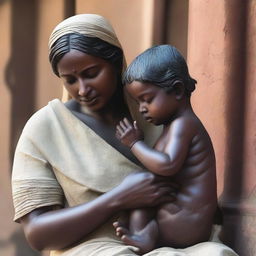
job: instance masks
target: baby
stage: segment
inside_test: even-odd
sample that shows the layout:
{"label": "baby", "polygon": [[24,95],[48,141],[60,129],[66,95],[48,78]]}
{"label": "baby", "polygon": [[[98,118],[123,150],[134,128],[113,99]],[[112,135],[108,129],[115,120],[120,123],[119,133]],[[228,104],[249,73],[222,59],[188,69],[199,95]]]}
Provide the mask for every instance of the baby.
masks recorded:
{"label": "baby", "polygon": [[168,45],[161,45],[150,48],[138,56],[129,66],[124,75],[125,88],[138,104],[140,112],[147,121],[155,125],[163,125],[163,131],[152,149],[144,143],[142,131],[137,127],[136,122],[132,123],[125,117],[117,126],[116,136],[124,145],[128,146],[136,157],[148,170],[157,175],[169,177],[179,186],[175,201],[161,205],[154,209],[136,209],[131,212],[128,229],[118,221],[114,223],[116,233],[125,244],[137,247],[140,254],[148,252],[157,247],[168,246],[178,248],[184,248],[209,239],[211,232],[213,220],[217,205],[215,156],[211,140],[204,126],[194,112],[190,100],[191,93],[195,88],[196,81],[190,77],[186,62],[182,56],[175,47]]}

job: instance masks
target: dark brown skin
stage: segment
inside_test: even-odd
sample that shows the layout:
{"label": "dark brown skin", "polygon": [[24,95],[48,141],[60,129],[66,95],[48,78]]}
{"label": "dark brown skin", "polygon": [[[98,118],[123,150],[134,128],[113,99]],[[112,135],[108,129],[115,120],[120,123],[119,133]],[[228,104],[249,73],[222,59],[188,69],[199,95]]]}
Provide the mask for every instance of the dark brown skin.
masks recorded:
{"label": "dark brown skin", "polygon": [[[173,191],[172,182],[150,173],[143,172],[128,175],[121,184],[92,201],[78,206],[67,208],[61,208],[56,206],[44,207],[35,210],[29,213],[20,219],[24,229],[26,237],[31,247],[37,250],[42,250],[46,249],[55,250],[62,249],[78,242],[90,233],[105,223],[108,219],[122,211],[142,207],[154,207],[174,200],[168,195]],[[58,65],[58,70],[66,88],[73,99],[65,105],[80,119],[87,124],[109,143],[131,160],[135,160],[129,149],[128,151],[115,137],[115,126],[121,119],[120,107],[115,106],[116,99],[113,97],[116,89],[116,74],[112,65],[105,60],[85,54],[76,50],[72,50],[61,59]],[[90,111],[85,113],[84,106]]]}
{"label": "dark brown skin", "polygon": [[167,177],[172,177],[173,181],[181,186],[176,197],[176,201],[159,206],[154,215],[152,212],[147,213],[147,210],[143,209],[134,211],[130,218],[130,228],[125,228],[119,222],[114,223],[117,234],[125,243],[139,248],[140,253],[145,253],[153,249],[158,246],[168,246],[182,248],[204,241],[208,240],[210,235],[215,211],[217,206],[215,158],[214,152],[210,138],[204,127],[198,118],[194,113],[190,103],[190,98],[184,94],[184,86],[181,81],[176,81],[177,90],[167,94],[163,89],[152,84],[135,81],[126,87],[131,96],[138,102],[140,111],[146,120],[151,122],[156,125],[164,124],[164,129],[153,149],[146,145],[143,141],[142,133],[135,123],[131,124],[126,117],[117,127],[117,137],[121,140],[123,144],[131,148],[132,152],[143,164],[150,171],[155,174]]}

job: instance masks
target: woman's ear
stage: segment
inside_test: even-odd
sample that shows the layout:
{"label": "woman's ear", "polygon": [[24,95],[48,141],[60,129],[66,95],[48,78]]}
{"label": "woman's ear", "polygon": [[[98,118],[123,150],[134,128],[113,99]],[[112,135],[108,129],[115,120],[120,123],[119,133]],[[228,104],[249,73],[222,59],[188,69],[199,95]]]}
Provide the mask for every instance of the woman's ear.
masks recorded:
{"label": "woman's ear", "polygon": [[176,99],[179,100],[183,98],[185,94],[184,82],[183,84],[183,82],[179,80],[175,80],[173,83],[174,92],[176,96]]}

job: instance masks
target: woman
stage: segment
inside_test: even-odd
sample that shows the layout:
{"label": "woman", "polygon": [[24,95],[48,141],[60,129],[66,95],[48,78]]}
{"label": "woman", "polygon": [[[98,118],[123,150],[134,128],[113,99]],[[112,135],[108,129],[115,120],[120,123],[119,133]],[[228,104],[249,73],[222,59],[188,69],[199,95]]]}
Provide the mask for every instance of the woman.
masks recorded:
{"label": "woman", "polygon": [[[125,64],[121,47],[110,24],[101,16],[88,14],[74,16],[65,20],[56,27],[52,33],[49,41],[50,59],[54,73],[59,76],[72,99],[64,105],[57,98],[33,115],[27,123],[23,131],[16,149],[13,170],[13,195],[15,210],[15,216],[14,220],[22,224],[27,240],[32,247],[38,250],[51,250],[51,255],[135,255],[136,248],[124,245],[115,234],[112,224],[116,219],[124,216],[123,212],[137,207],[152,207],[173,200],[169,194],[173,192],[172,183],[143,171],[128,149],[122,146],[115,137],[115,125],[125,116],[130,116],[129,111],[125,103],[121,81],[121,74]],[[194,249],[189,248],[181,251],[181,255],[206,255],[212,250],[212,255],[234,255],[231,250],[223,245],[208,242],[200,244]],[[177,250],[169,248],[160,248],[146,255],[179,255]]]}

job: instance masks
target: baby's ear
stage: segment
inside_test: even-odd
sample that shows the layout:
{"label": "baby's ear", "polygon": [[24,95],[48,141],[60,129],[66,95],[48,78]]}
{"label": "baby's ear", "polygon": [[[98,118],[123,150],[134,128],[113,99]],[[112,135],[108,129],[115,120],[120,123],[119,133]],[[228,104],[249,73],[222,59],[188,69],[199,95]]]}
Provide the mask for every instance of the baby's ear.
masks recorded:
{"label": "baby's ear", "polygon": [[179,100],[183,98],[185,94],[185,90],[184,83],[180,80],[176,80],[173,82],[173,86],[177,101],[178,100]]}

